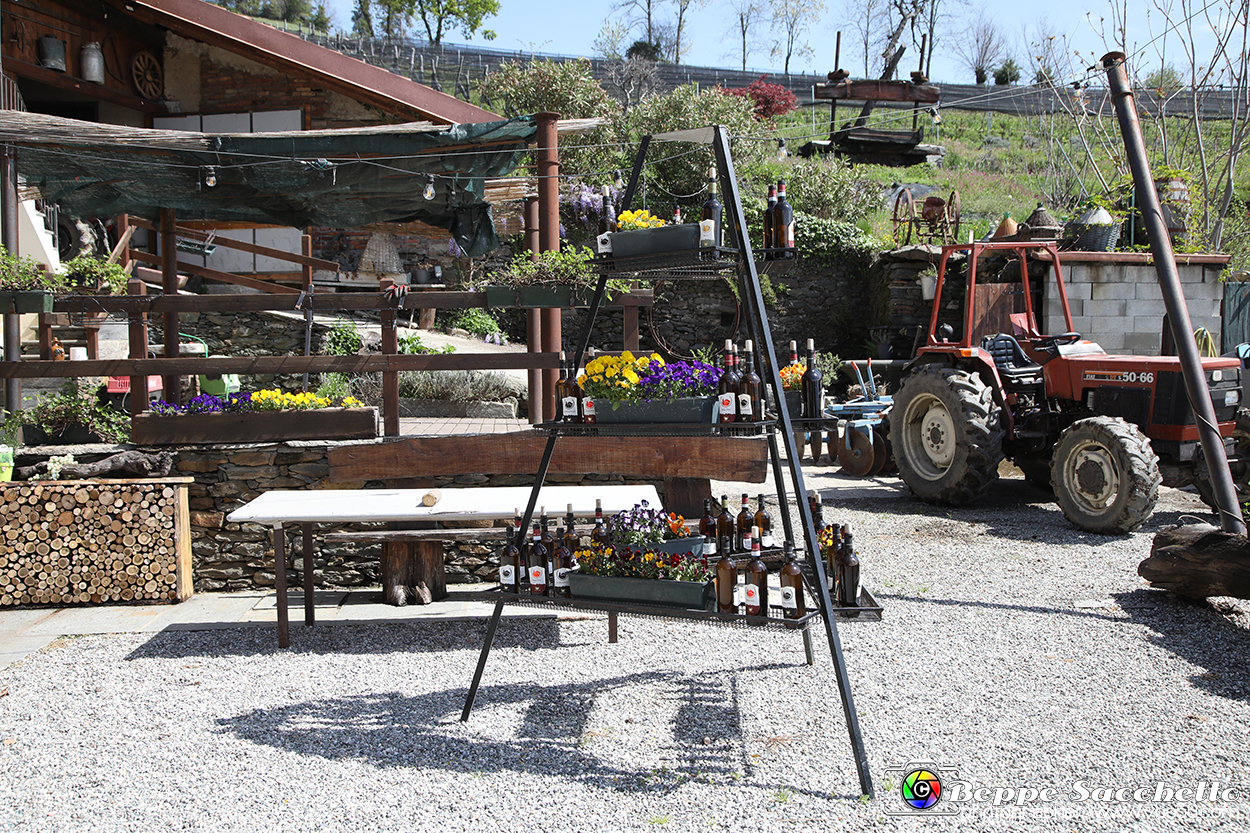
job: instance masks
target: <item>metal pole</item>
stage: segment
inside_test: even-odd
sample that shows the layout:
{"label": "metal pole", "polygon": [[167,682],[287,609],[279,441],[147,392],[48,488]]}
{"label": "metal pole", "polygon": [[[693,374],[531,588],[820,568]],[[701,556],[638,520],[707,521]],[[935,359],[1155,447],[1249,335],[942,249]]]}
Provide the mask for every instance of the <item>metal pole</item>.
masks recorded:
{"label": "metal pole", "polygon": [[[525,237],[525,248],[536,259],[540,249],[539,240],[539,199],[536,194],[526,195],[524,207]],[[542,375],[540,369],[530,369],[527,374],[527,387],[529,423],[537,424],[544,421],[542,391]],[[527,336],[527,352],[536,353],[541,351],[541,330],[542,324],[538,309],[532,308],[526,310]]]}
{"label": "metal pole", "polygon": [[[16,189],[17,181],[15,152],[11,147],[5,146],[0,157],[0,206],[3,215],[0,221],[0,233],[4,247],[12,254],[17,255],[18,238]],[[6,362],[21,361],[21,345],[20,316],[16,313],[5,310],[3,316],[4,358]],[[20,379],[10,378],[5,380],[4,391],[6,412],[15,413],[21,409],[21,388]]]}
{"label": "metal pole", "polygon": [[1126,68],[1126,58],[1122,52],[1111,52],[1102,57],[1102,65],[1107,72],[1111,91],[1135,185],[1136,200],[1148,232],[1157,275],[1175,342],[1189,400],[1194,410],[1201,445],[1206,459],[1223,531],[1245,536],[1246,527],[1236,496],[1222,439],[1219,432],[1209,389],[1193,334],[1194,330],[1184,297],[1173,251],[1150,170]]}
{"label": "metal pole", "polygon": [[[537,114],[537,159],[539,210],[539,251],[560,251],[559,212],[559,155],[557,126],[559,114],[546,112]],[[541,330],[540,344],[543,352],[559,352],[562,348],[562,312],[558,307],[540,310]],[[542,371],[542,393],[543,415],[555,419],[554,390],[559,371],[549,369]]]}

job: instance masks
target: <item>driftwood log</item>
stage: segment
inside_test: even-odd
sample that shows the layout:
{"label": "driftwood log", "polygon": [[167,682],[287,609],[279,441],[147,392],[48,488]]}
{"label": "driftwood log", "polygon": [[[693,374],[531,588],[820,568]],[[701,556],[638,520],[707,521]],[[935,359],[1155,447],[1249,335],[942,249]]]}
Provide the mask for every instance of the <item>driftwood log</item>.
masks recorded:
{"label": "driftwood log", "polygon": [[423,605],[445,598],[447,594],[443,560],[443,547],[441,541],[402,541],[391,540],[382,542],[381,579],[384,601],[395,606],[404,606],[410,601]]}
{"label": "driftwood log", "polygon": [[[60,480],[83,480],[117,472],[123,472],[141,476],[160,477],[168,476],[174,462],[174,454],[170,452],[161,452],[150,454],[131,450],[116,454],[93,463],[77,464],[62,467],[59,476]],[[19,467],[16,471],[18,480],[29,480],[32,476],[45,474],[48,470],[48,462],[41,462],[31,466]]]}
{"label": "driftwood log", "polygon": [[1220,595],[1250,600],[1250,540],[1206,524],[1195,524],[1162,531],[1155,536],[1150,556],[1139,565],[1137,572],[1154,586],[1166,589],[1185,597],[1200,598]]}

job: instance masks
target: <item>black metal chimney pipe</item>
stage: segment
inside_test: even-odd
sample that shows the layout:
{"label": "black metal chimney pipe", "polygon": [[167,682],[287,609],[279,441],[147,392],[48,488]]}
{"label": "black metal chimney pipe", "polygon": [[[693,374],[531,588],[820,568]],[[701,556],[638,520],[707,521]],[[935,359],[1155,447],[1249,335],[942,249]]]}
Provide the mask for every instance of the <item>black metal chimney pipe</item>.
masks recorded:
{"label": "black metal chimney pipe", "polygon": [[1108,76],[1111,91],[1135,185],[1136,203],[1145,223],[1169,322],[1173,335],[1189,400],[1194,410],[1200,440],[1206,460],[1223,531],[1245,536],[1246,527],[1236,496],[1222,438],[1219,433],[1210,393],[1193,333],[1193,328],[1181,286],[1171,242],[1162,214],[1152,174],[1149,168],[1123,52],[1110,52],[1101,59]]}

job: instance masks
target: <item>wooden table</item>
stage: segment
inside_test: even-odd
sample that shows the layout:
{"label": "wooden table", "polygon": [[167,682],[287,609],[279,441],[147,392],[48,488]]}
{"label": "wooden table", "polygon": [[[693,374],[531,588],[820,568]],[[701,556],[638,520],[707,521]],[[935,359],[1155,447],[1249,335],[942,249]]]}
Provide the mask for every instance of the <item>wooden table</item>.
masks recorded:
{"label": "wooden table", "polygon": [[[533,487],[482,487],[440,490],[439,501],[430,507],[421,504],[429,489],[315,490],[279,490],[267,492],[230,513],[226,519],[233,523],[259,523],[271,526],[275,561],[275,588],[277,595],[279,647],[289,647],[289,622],[285,568],[286,551],[283,527],[286,523],[300,523],[303,529],[305,625],[315,625],[313,590],[313,525],[400,521],[428,521],[511,520],[517,508],[528,506]],[[599,499],[605,516],[625,511],[644,500],[654,506],[661,506],[657,490],[651,485],[606,486],[542,486],[536,505],[548,506],[556,516],[562,516],[571,503],[575,517],[593,517]]]}

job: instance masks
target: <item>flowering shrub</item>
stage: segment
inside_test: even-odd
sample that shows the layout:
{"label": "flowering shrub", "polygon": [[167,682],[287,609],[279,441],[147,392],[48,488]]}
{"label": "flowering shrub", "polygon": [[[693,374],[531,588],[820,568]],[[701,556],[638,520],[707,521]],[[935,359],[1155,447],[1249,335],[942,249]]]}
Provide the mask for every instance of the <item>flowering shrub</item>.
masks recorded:
{"label": "flowering shrub", "polygon": [[631,509],[619,513],[608,520],[606,526],[613,542],[618,545],[637,546],[665,541],[674,538],[687,536],[684,518],[679,515],[666,513],[661,508],[651,509],[647,500],[643,500]]}
{"label": "flowering shrub", "polygon": [[[303,410],[336,407],[332,399],[307,392],[292,395],[274,388],[251,393],[233,393],[224,398],[208,394],[202,394],[192,398],[184,406],[162,401],[152,404],[151,411],[156,414],[163,415],[197,414],[275,410]],[[362,402],[348,395],[340,401],[337,407],[362,407]]]}
{"label": "flowering shrub", "polygon": [[801,380],[806,368],[804,365],[786,365],[780,369],[780,376],[782,381],[783,389],[787,391],[801,389]]}
{"label": "flowering shrub", "polygon": [[660,217],[652,215],[646,208],[639,210],[628,210],[620,213],[617,217],[617,226],[620,231],[653,228],[665,225],[665,221]]}
{"label": "flowering shrub", "polygon": [[603,356],[593,359],[586,364],[585,372],[578,377],[577,382],[587,395],[597,400],[605,400],[614,403],[638,401],[638,386],[642,376],[663,365],[663,360],[657,353],[647,357],[636,357],[629,351],[624,351],[619,357]]}
{"label": "flowering shrub", "polygon": [[662,364],[658,369],[652,367],[650,372],[641,378],[638,387],[638,397],[641,401],[668,400],[680,397],[710,396],[716,392],[723,371],[719,368],[699,361]]}
{"label": "flowering shrub", "polygon": [[681,554],[658,553],[644,548],[613,547],[592,547],[578,551],[574,554],[578,567],[578,572],[589,575],[612,576],[683,581],[707,582],[713,578],[714,573],[705,556],[694,557],[691,553]]}

